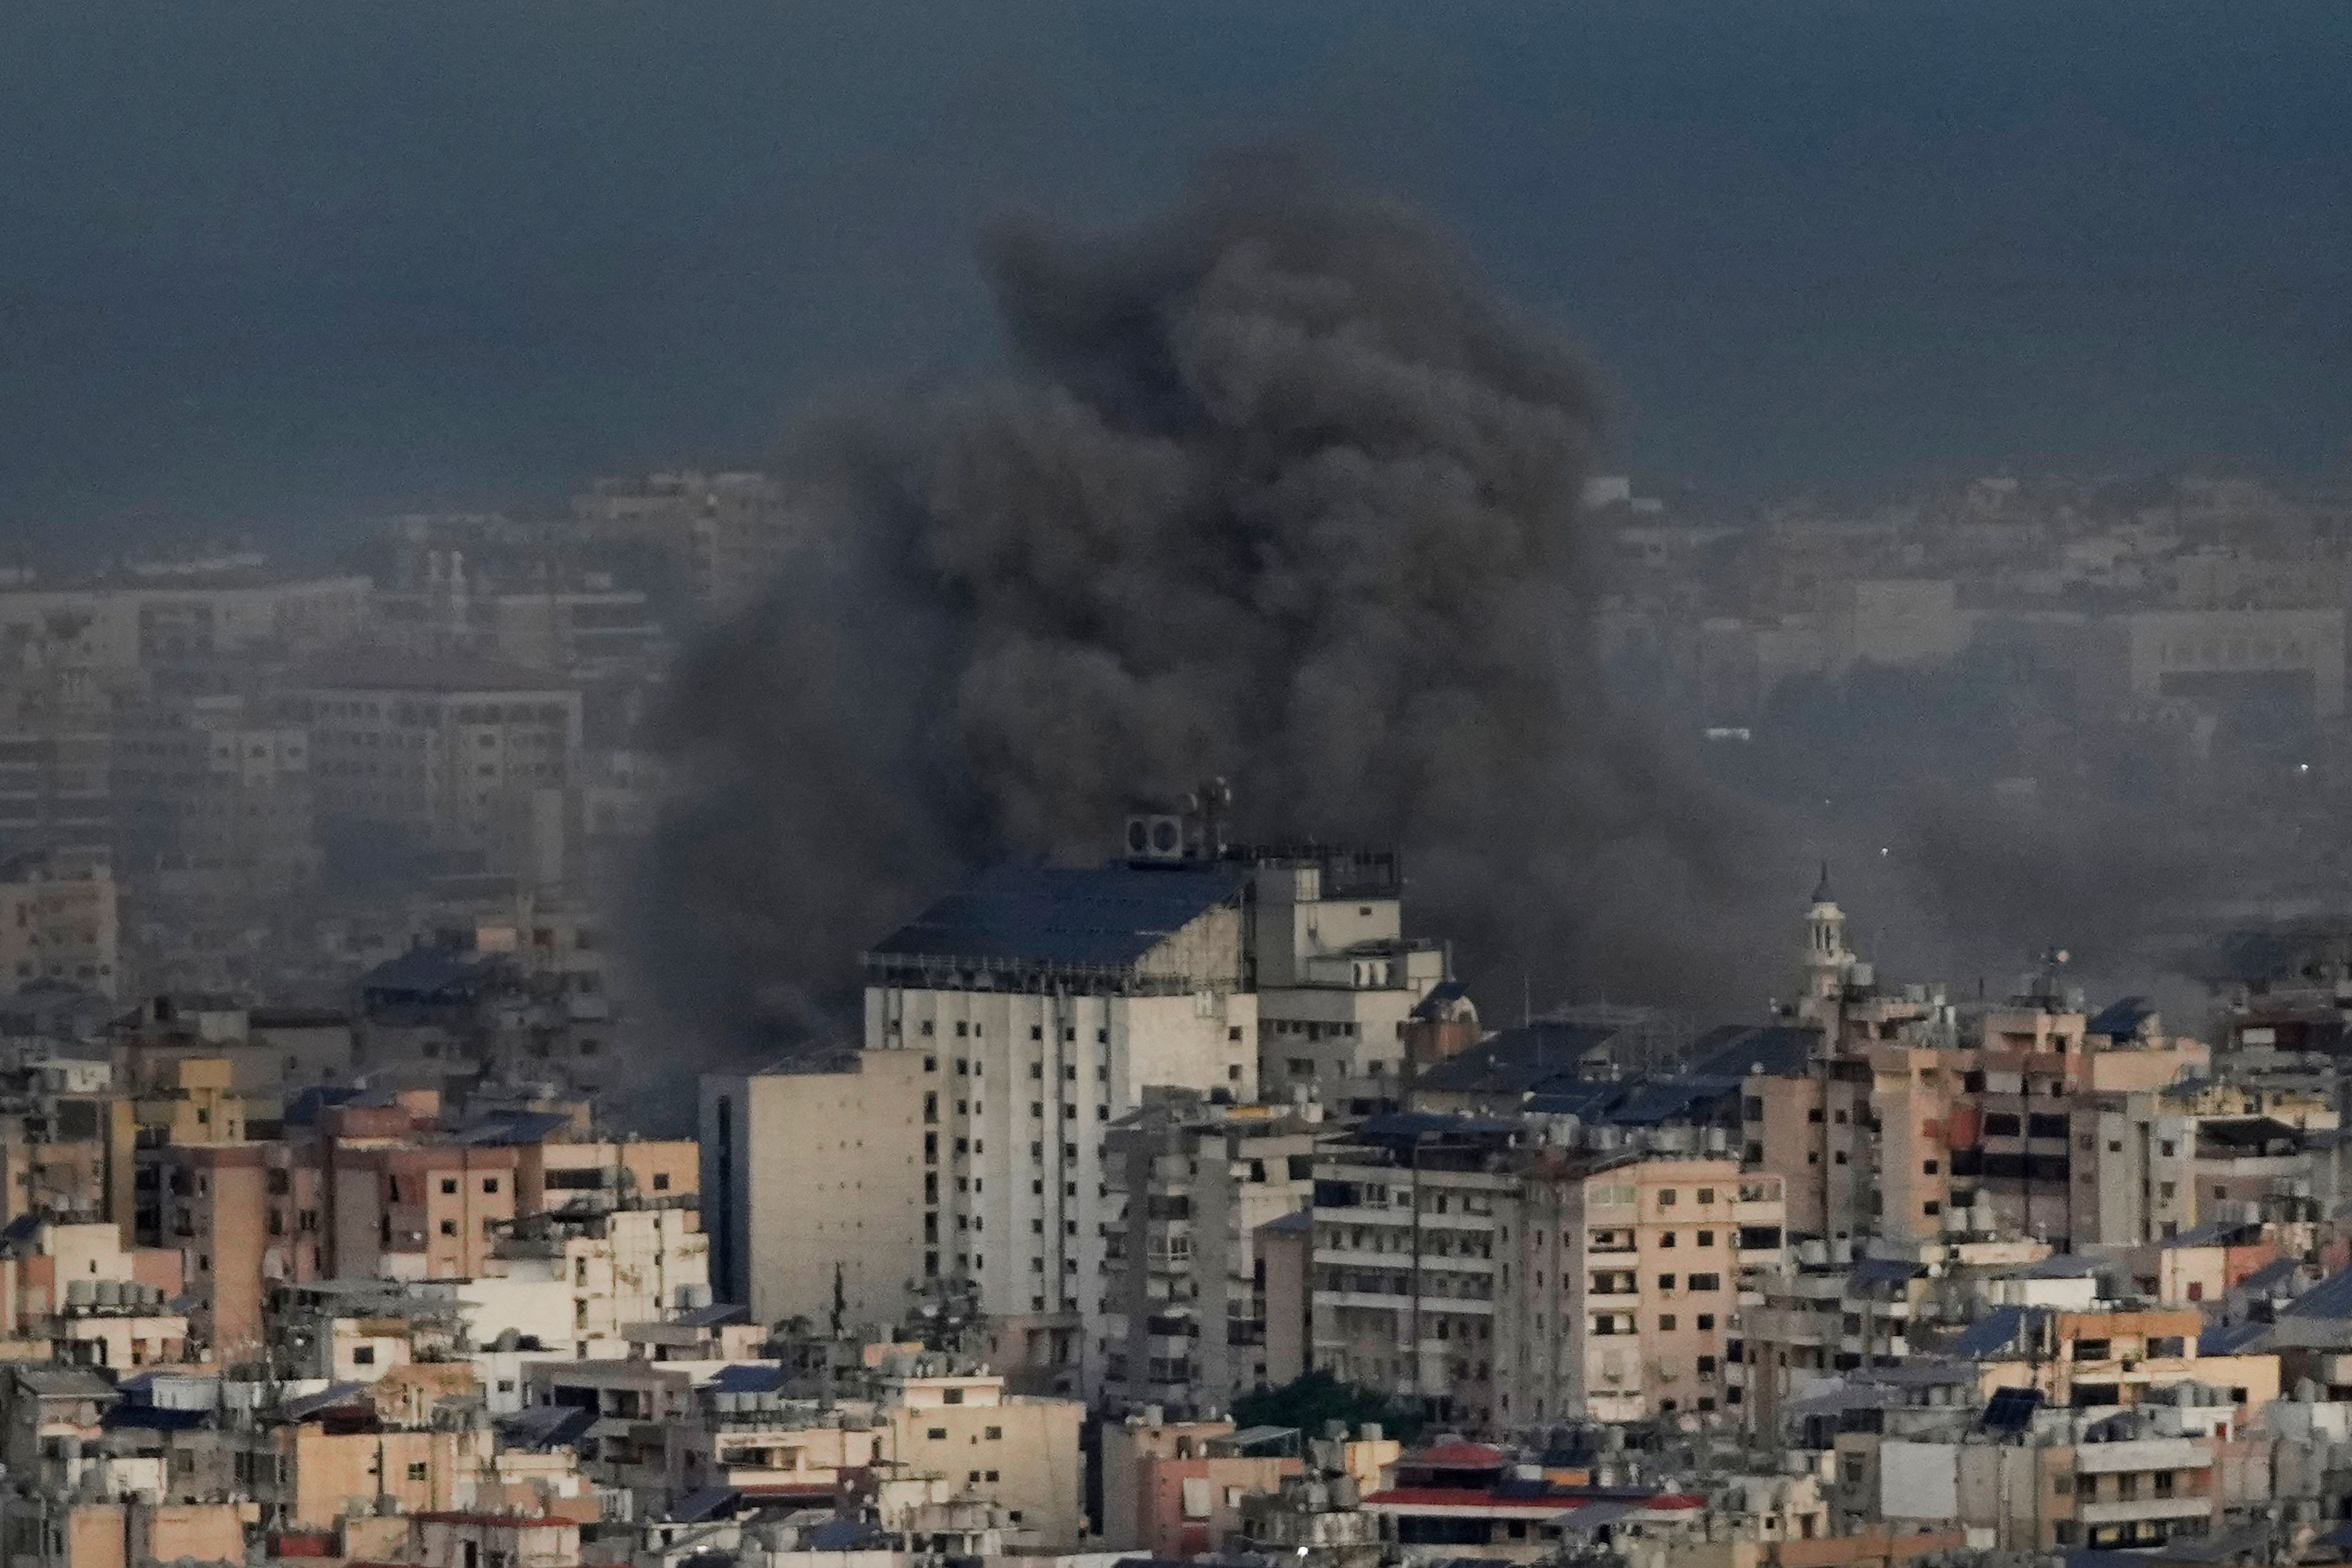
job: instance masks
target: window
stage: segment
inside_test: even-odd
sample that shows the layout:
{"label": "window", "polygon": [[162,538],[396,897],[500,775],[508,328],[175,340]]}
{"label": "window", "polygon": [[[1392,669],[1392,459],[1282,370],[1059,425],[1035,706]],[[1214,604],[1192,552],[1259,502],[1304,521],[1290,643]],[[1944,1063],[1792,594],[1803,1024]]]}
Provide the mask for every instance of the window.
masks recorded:
{"label": "window", "polygon": [[1716,1232],[1710,1229],[1702,1229],[1696,1233],[1695,1243],[1699,1247],[1712,1247],[1716,1243]]}
{"label": "window", "polygon": [[352,1350],[352,1359],[354,1365],[373,1365],[375,1358],[375,1351],[373,1345],[359,1345]]}
{"label": "window", "polygon": [[1676,1317],[1673,1314],[1664,1314],[1658,1318],[1658,1326],[1660,1331],[1670,1332],[1676,1329]]}
{"label": "window", "polygon": [[1698,1314],[1696,1320],[1696,1327],[1702,1332],[1714,1331],[1716,1321],[1714,1314]]}
{"label": "window", "polygon": [[1658,1244],[1661,1248],[1672,1248],[1675,1246],[1676,1240],[1675,1233],[1668,1231],[1661,1234]]}
{"label": "window", "polygon": [[1003,1436],[1003,1430],[1001,1426],[989,1426],[984,1429],[983,1436],[985,1440],[993,1441],[1001,1440]]}
{"label": "window", "polygon": [[499,1179],[496,1177],[487,1177],[483,1179],[482,1191],[487,1194],[496,1194],[499,1190]]}
{"label": "window", "polygon": [[1675,1189],[1661,1189],[1657,1194],[1657,1206],[1663,1209],[1675,1205],[1677,1195]]}
{"label": "window", "polygon": [[1932,1176],[1938,1174],[1938,1162],[1935,1160],[1923,1161],[1923,1174]]}
{"label": "window", "polygon": [[1695,1292],[1715,1291],[1721,1289],[1721,1279],[1718,1273],[1697,1273],[1688,1277],[1688,1289]]}
{"label": "window", "polygon": [[931,1427],[927,1430],[927,1436],[929,1440],[942,1441],[947,1437],[947,1429],[943,1427]]}
{"label": "window", "polygon": [[439,1233],[446,1237],[455,1237],[457,1233],[457,1222],[454,1219],[445,1218],[439,1222]]}
{"label": "window", "polygon": [[1658,1276],[1658,1285],[1660,1289],[1670,1291],[1676,1288],[1676,1276],[1672,1273],[1664,1273]]}
{"label": "window", "polygon": [[428,1478],[428,1463],[421,1461],[410,1462],[407,1467],[407,1479],[413,1482],[425,1482]]}

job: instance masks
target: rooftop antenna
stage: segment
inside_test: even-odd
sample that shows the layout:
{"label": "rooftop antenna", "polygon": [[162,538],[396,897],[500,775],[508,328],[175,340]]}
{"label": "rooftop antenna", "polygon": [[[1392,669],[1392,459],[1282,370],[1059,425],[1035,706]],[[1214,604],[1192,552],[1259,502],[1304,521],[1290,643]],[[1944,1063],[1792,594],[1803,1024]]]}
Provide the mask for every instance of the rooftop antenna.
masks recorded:
{"label": "rooftop antenna", "polygon": [[1223,819],[1232,805],[1233,792],[1226,779],[1221,774],[1206,780],[1184,797],[1183,806],[1200,837],[1200,853],[1202,858],[1213,860],[1221,858],[1224,851]]}

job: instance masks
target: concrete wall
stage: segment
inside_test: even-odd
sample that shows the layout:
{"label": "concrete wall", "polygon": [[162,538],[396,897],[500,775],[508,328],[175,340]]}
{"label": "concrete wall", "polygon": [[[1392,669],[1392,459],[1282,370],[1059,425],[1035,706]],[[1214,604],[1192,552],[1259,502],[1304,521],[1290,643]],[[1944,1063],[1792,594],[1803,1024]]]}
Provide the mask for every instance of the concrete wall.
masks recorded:
{"label": "concrete wall", "polygon": [[907,1288],[925,1275],[923,1135],[923,1095],[940,1075],[924,1072],[924,1052],[875,1051],[861,1054],[856,1071],[705,1078],[701,1105],[702,1220],[714,1250],[713,1289],[721,1295],[744,1298],[759,1321],[804,1315],[822,1327],[832,1313],[836,1268],[850,1324],[896,1323],[910,1305]]}

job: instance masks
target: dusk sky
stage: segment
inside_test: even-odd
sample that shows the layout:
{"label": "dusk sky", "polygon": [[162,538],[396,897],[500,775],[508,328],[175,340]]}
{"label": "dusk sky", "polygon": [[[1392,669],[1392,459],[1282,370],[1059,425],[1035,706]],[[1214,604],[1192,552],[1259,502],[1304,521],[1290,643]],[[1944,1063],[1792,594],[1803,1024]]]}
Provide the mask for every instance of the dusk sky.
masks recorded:
{"label": "dusk sky", "polygon": [[2340,4],[1286,5],[573,4],[14,5],[0,58],[0,536],[34,552],[117,542],[163,521],[332,543],[390,509],[552,499],[585,473],[679,461],[755,462],[797,399],[832,384],[983,363],[996,353],[971,243],[992,211],[1024,203],[1076,224],[1115,223],[1163,205],[1204,150],[1273,136],[1316,137],[1350,174],[1400,190],[1454,227],[1504,286],[1585,342],[1613,388],[1618,461],[1739,496],[1989,467],[2144,468],[2196,460],[2305,476],[2352,468],[2352,11]]}

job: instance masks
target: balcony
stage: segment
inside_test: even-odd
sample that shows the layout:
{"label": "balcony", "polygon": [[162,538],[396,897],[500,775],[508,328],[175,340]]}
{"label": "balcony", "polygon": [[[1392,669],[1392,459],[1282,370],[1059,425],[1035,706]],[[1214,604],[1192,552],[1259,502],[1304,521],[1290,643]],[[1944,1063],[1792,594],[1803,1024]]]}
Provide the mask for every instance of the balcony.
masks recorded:
{"label": "balcony", "polygon": [[2212,1465],[2211,1454],[2203,1443],[2189,1438],[2158,1437],[2083,1445],[2076,1449],[2076,1470],[2084,1475],[2156,1471],[2206,1470]]}
{"label": "balcony", "polygon": [[2077,1517],[2085,1527],[2151,1520],[2209,1517],[2214,1512],[2214,1500],[2209,1496],[2175,1496],[2167,1498],[2151,1496],[2140,1499],[2077,1503]]}

